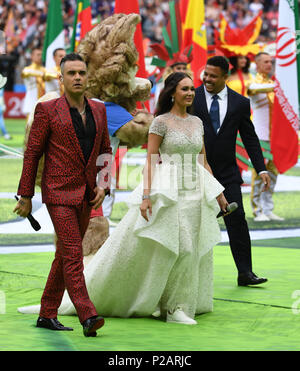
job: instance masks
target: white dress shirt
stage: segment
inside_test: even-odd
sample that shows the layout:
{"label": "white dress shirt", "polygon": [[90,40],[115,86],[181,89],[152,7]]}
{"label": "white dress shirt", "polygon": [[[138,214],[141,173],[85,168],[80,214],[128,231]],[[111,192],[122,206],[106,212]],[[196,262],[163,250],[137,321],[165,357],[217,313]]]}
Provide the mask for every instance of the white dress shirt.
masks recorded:
{"label": "white dress shirt", "polygon": [[[211,98],[215,95],[218,95],[219,97],[218,101],[219,103],[220,126],[220,128],[223,122],[227,112],[228,100],[228,95],[227,86],[225,86],[223,90],[221,90],[218,94],[212,93],[207,92],[207,91],[204,85],[204,89],[206,100],[208,112],[210,111],[210,109],[213,99]],[[220,130],[219,128],[218,131]]]}

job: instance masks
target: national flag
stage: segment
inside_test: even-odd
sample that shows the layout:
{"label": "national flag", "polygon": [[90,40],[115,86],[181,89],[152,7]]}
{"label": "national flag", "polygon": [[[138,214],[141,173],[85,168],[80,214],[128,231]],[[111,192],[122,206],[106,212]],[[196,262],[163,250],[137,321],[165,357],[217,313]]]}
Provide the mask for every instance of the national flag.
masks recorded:
{"label": "national flag", "polygon": [[299,92],[300,76],[297,67],[297,58],[300,54],[300,44],[297,49],[296,37],[296,33],[298,18],[298,7],[297,1],[291,0],[279,0],[279,12],[276,45],[275,85],[274,92],[275,94],[272,119],[271,136],[271,148],[273,155],[273,160],[279,172],[283,173],[296,164],[298,160],[298,143],[299,121]]}
{"label": "national flag", "polygon": [[65,42],[63,22],[63,18],[61,4],[61,0],[50,0],[49,5],[47,19],[46,33],[44,41],[42,58],[46,68],[51,69],[56,66],[53,57],[53,53],[55,49],[60,48],[65,48]]}
{"label": "national flag", "polygon": [[76,52],[78,46],[81,40],[85,35],[88,32],[92,29],[92,19],[90,1],[88,0],[77,0],[77,5],[75,14],[74,18],[73,29],[73,33],[72,35],[70,49],[72,52]]}
{"label": "national flag", "polygon": [[191,63],[191,68],[194,74],[194,84],[196,88],[202,83],[200,75],[205,66],[207,58],[207,40],[205,22],[205,11],[204,0],[181,0],[181,14],[183,25],[183,45],[187,47],[192,44],[193,46],[193,59]]}

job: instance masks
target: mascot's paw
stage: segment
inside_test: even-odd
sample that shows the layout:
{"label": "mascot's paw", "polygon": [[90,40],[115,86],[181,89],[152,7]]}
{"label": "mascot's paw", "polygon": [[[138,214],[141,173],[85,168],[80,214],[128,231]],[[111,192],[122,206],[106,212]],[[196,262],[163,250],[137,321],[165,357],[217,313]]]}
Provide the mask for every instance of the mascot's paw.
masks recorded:
{"label": "mascot's paw", "polygon": [[[109,225],[108,221],[105,217],[101,216],[95,216],[97,217],[90,218],[88,227],[83,239],[82,243],[83,257],[83,263],[85,267],[88,264],[96,253],[104,243],[109,236]],[[56,247],[57,241],[57,237],[55,233],[54,238],[54,243]]]}
{"label": "mascot's paw", "polygon": [[133,119],[124,125],[115,133],[116,137],[120,140],[120,144],[125,145],[130,148],[139,146],[143,145],[147,142],[148,138],[148,134],[149,128],[153,120],[153,115],[149,113],[144,112],[137,112]]}
{"label": "mascot's paw", "polygon": [[97,216],[90,219],[88,227],[82,242],[83,256],[86,257],[93,255],[97,252],[109,236],[109,224],[106,218],[102,216]]}

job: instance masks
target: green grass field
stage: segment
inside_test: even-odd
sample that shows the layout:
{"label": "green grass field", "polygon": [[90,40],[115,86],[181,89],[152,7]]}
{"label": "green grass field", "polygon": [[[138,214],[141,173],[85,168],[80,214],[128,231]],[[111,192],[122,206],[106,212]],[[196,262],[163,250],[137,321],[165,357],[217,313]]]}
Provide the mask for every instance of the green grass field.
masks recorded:
{"label": "green grass field", "polygon": [[22,246],[30,245],[54,244],[54,235],[52,234],[37,234],[31,233],[21,234],[17,233],[15,234],[0,234],[0,246],[17,246],[24,245]]}
{"label": "green grass field", "polygon": [[[82,333],[82,328],[76,316],[68,316],[59,318],[65,325],[74,327],[74,332],[59,332],[35,328],[37,315],[23,315],[17,312],[17,307],[39,303],[53,258],[52,253],[0,254],[0,350],[47,351],[51,350],[68,351],[84,350],[93,351],[131,351],[140,352],[144,351],[165,352],[178,351],[300,351],[300,288],[299,269],[300,237],[252,241],[253,270],[259,275],[267,277],[269,281],[259,287],[237,287],[236,282],[236,271],[229,246],[226,242],[214,248],[214,312],[196,316],[198,326],[188,326],[177,324],[169,324],[160,319],[146,318],[106,318],[106,324],[96,338],[85,338]],[[278,192],[274,194],[275,212],[287,219],[283,222],[254,223],[251,214],[249,194],[244,194],[244,204],[249,227],[253,229],[293,228],[300,226],[300,192]],[[0,192],[16,192],[22,166],[22,160],[3,158],[0,152]],[[53,243],[53,234],[0,234],[0,246]],[[0,142],[18,149],[23,149],[25,120],[7,120],[6,126],[13,139],[7,142],[0,136]],[[7,199],[0,199],[0,223],[17,217],[11,212],[16,201]],[[121,172],[121,185],[140,181],[141,167],[129,167],[126,172]],[[124,201],[114,204],[112,219],[119,221],[128,210]],[[286,175],[300,176],[300,168],[289,169]],[[143,152],[139,148],[131,151]],[[219,226],[224,227],[221,218]],[[108,366],[106,357],[104,361]],[[41,192],[37,187],[36,192]]]}
{"label": "green grass field", "polygon": [[20,149],[23,148],[24,142],[24,138],[26,122],[25,119],[5,119],[5,123],[7,131],[8,131],[12,138],[11,140],[5,140],[1,135],[0,138],[0,143],[4,144],[11,147]]}
{"label": "green grass field", "polygon": [[22,159],[16,158],[1,158],[0,156],[0,168],[1,174],[5,175],[0,177],[0,191],[3,192],[16,192],[21,174],[22,170]]}
{"label": "green grass field", "polygon": [[83,336],[81,326],[76,316],[59,316],[60,322],[75,329],[71,332],[59,332],[35,328],[37,315],[21,314],[16,311],[18,307],[39,303],[53,257],[53,253],[36,253],[1,255],[0,280],[0,322],[0,350],[44,351],[55,350],[62,351],[66,350],[79,351],[85,350],[94,351],[178,351],[300,351],[299,293],[300,285],[298,264],[300,251],[298,238],[294,243],[295,248],[278,247],[266,247],[258,246],[253,248],[254,271],[269,278],[269,282],[259,287],[237,287],[236,282],[236,273],[229,246],[217,246],[214,251],[214,308],[213,312],[195,316],[199,325],[191,326],[166,323],[162,319],[146,318],[106,318],[106,325],[98,333],[98,337],[88,339]]}
{"label": "green grass field", "polygon": [[12,212],[16,204],[16,200],[12,199],[4,199],[0,198],[0,223],[3,222],[10,221],[16,219],[18,216]]}

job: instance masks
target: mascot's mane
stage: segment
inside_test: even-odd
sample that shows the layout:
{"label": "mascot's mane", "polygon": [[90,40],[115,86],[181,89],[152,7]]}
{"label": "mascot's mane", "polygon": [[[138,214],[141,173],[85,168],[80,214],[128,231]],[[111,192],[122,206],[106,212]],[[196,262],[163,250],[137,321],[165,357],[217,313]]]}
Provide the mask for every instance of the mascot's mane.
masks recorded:
{"label": "mascot's mane", "polygon": [[[87,98],[97,98],[104,101],[113,102],[122,106],[129,112],[133,111],[136,107],[136,101],[144,101],[148,99],[151,87],[147,80],[136,78],[138,54],[134,42],[134,35],[137,25],[141,19],[138,14],[115,14],[103,21],[89,32],[81,42],[78,48],[78,52],[88,64],[88,71]],[[143,81],[146,81],[146,83],[139,83]]]}

